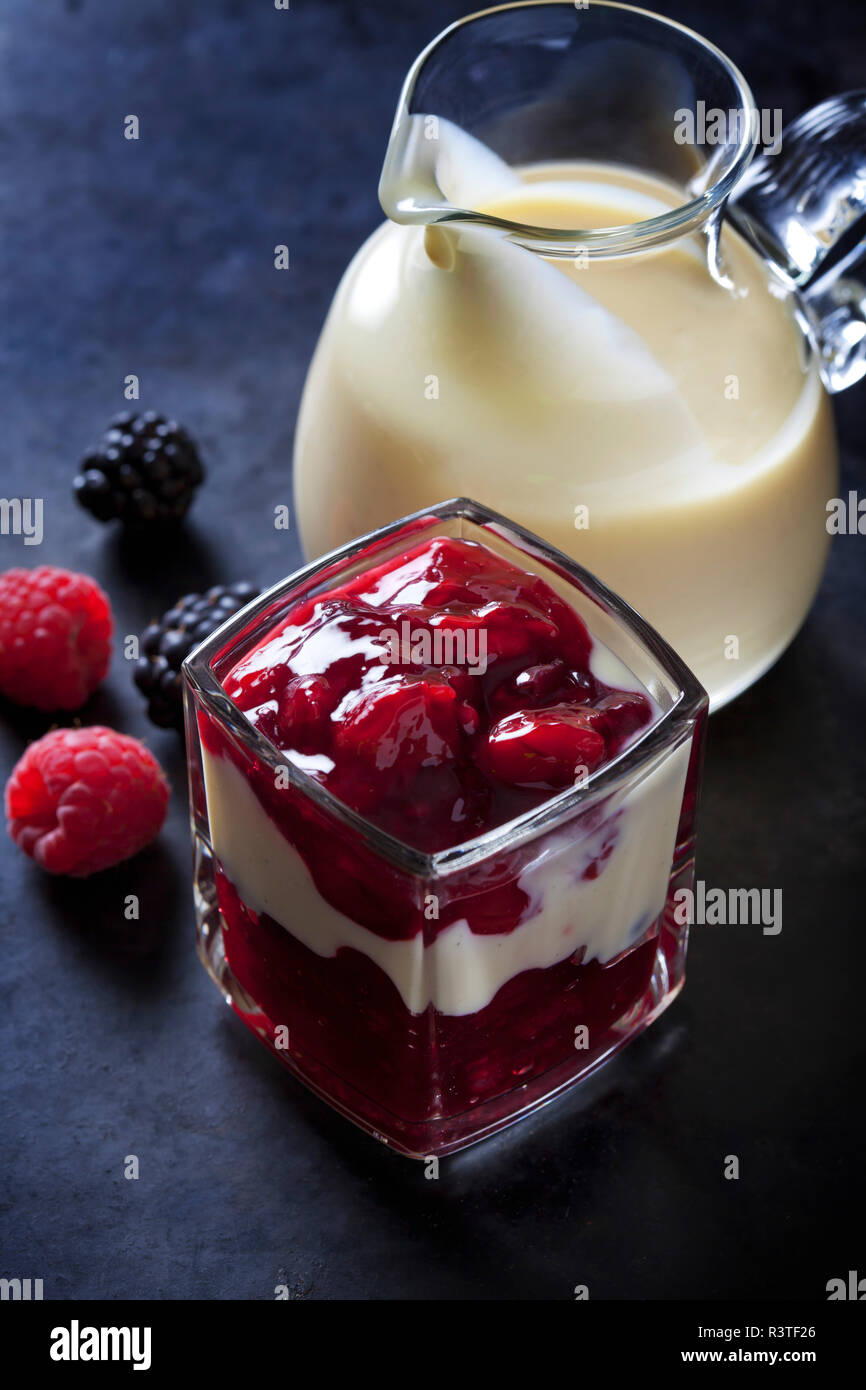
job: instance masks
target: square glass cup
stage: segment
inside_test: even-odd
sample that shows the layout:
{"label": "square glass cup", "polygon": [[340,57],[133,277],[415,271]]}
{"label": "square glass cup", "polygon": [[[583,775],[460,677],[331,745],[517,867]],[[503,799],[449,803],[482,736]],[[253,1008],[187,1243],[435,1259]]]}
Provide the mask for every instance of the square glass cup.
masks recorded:
{"label": "square glass cup", "polygon": [[[707,694],[674,652],[631,608],[577,564],[523,528],[471,500],[455,499],[391,524],[315,561],[261,595],[202,643],[184,664],[198,954],[226,1001],[292,1074],[349,1119],[399,1152],[418,1158],[456,1151],[510,1124],[579,1082],[661,1014],[683,985],[688,928],[675,920],[676,890],[692,887],[695,827],[707,707]],[[547,583],[579,613],[591,633],[640,680],[658,707],[654,721],[598,771],[515,819],[453,848],[428,854],[399,841],[338,800],[260,734],[223,690],[221,680],[297,603],[438,535],[476,540]]]}

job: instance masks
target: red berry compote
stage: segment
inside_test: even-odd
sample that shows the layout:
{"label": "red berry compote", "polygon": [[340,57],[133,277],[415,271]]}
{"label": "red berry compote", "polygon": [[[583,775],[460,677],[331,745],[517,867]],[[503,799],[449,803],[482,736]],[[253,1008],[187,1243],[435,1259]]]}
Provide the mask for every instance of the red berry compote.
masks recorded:
{"label": "red berry compote", "polygon": [[651,629],[577,567],[474,504],[455,503],[391,527],[270,591],[205,643],[188,663],[188,717],[201,953],[238,1013],[296,1075],[364,1128],[413,1157],[450,1152],[497,1130],[584,1076],[655,1017],[682,985],[685,938],[671,911],[673,891],[691,882],[694,814],[707,697]]}

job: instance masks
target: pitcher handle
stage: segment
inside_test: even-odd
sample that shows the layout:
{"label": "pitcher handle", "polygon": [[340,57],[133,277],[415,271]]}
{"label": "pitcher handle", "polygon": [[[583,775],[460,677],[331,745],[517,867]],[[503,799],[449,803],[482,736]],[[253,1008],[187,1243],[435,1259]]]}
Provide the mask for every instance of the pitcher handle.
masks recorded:
{"label": "pitcher handle", "polygon": [[755,160],[730,199],[729,212],[733,222],[759,250],[788,285],[798,291],[806,327],[818,357],[822,380],[831,393],[847,388],[866,374],[866,89],[833,97],[796,118],[784,131],[778,152],[766,152]]}

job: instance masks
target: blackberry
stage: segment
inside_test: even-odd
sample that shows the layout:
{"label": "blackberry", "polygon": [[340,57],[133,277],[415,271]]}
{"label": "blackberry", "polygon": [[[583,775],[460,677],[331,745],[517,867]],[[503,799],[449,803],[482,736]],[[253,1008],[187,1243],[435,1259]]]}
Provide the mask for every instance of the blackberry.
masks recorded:
{"label": "blackberry", "polygon": [[218,626],[260,593],[254,584],[241,582],[232,585],[211,587],[205,594],[186,594],[157,622],[151,623],[140,636],[141,655],[134,670],[135,684],[148,701],[147,712],[151,721],[159,727],[183,729],[183,710],[181,666],[187,655]]}
{"label": "blackberry", "polygon": [[204,469],[195,443],[185,429],[176,422],[150,411],[142,414],[123,413],[115,418],[100,444],[83,458],[73,485],[75,495],[80,504],[101,522],[119,519],[127,526],[141,526],[156,522],[177,522],[186,513],[196,489],[204,477]]}

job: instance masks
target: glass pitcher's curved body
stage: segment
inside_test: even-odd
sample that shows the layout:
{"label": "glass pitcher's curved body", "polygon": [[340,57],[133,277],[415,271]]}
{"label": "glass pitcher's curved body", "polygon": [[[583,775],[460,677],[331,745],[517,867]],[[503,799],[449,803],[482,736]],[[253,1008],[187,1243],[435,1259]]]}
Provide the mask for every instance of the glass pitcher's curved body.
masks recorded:
{"label": "glass pitcher's curved body", "polygon": [[[418,61],[404,92],[382,181],[381,198],[391,219],[359,250],[337,293],[309,373],[296,437],[296,497],[304,544],[311,554],[331,549],[351,536],[450,495],[467,493],[517,518],[595,572],[657,627],[698,675],[716,708],[757,679],[798,631],[819,583],[828,548],[827,503],[837,490],[833,421],[798,294],[721,215],[755,147],[749,119],[732,123],[712,147],[679,142],[684,116],[705,90],[719,111],[751,113],[751,95],[734,67],[687,30],[624,7],[539,4],[489,12],[454,27]],[[471,72],[488,92],[501,65],[502,103],[475,102],[484,119],[472,119]],[[525,62],[556,51],[555,68],[533,73],[539,90],[527,101]],[[648,38],[659,27],[674,33],[682,51],[654,49]],[[598,130],[573,122],[577,89]],[[635,95],[632,122],[619,87],[628,77]],[[701,52],[703,87],[684,80]],[[500,38],[486,69],[477,54],[490,51],[491,25]],[[642,121],[655,131],[653,149],[634,131]],[[616,107],[598,110],[601,90]],[[551,24],[565,41],[551,48]],[[718,61],[707,77],[706,53]]]}

